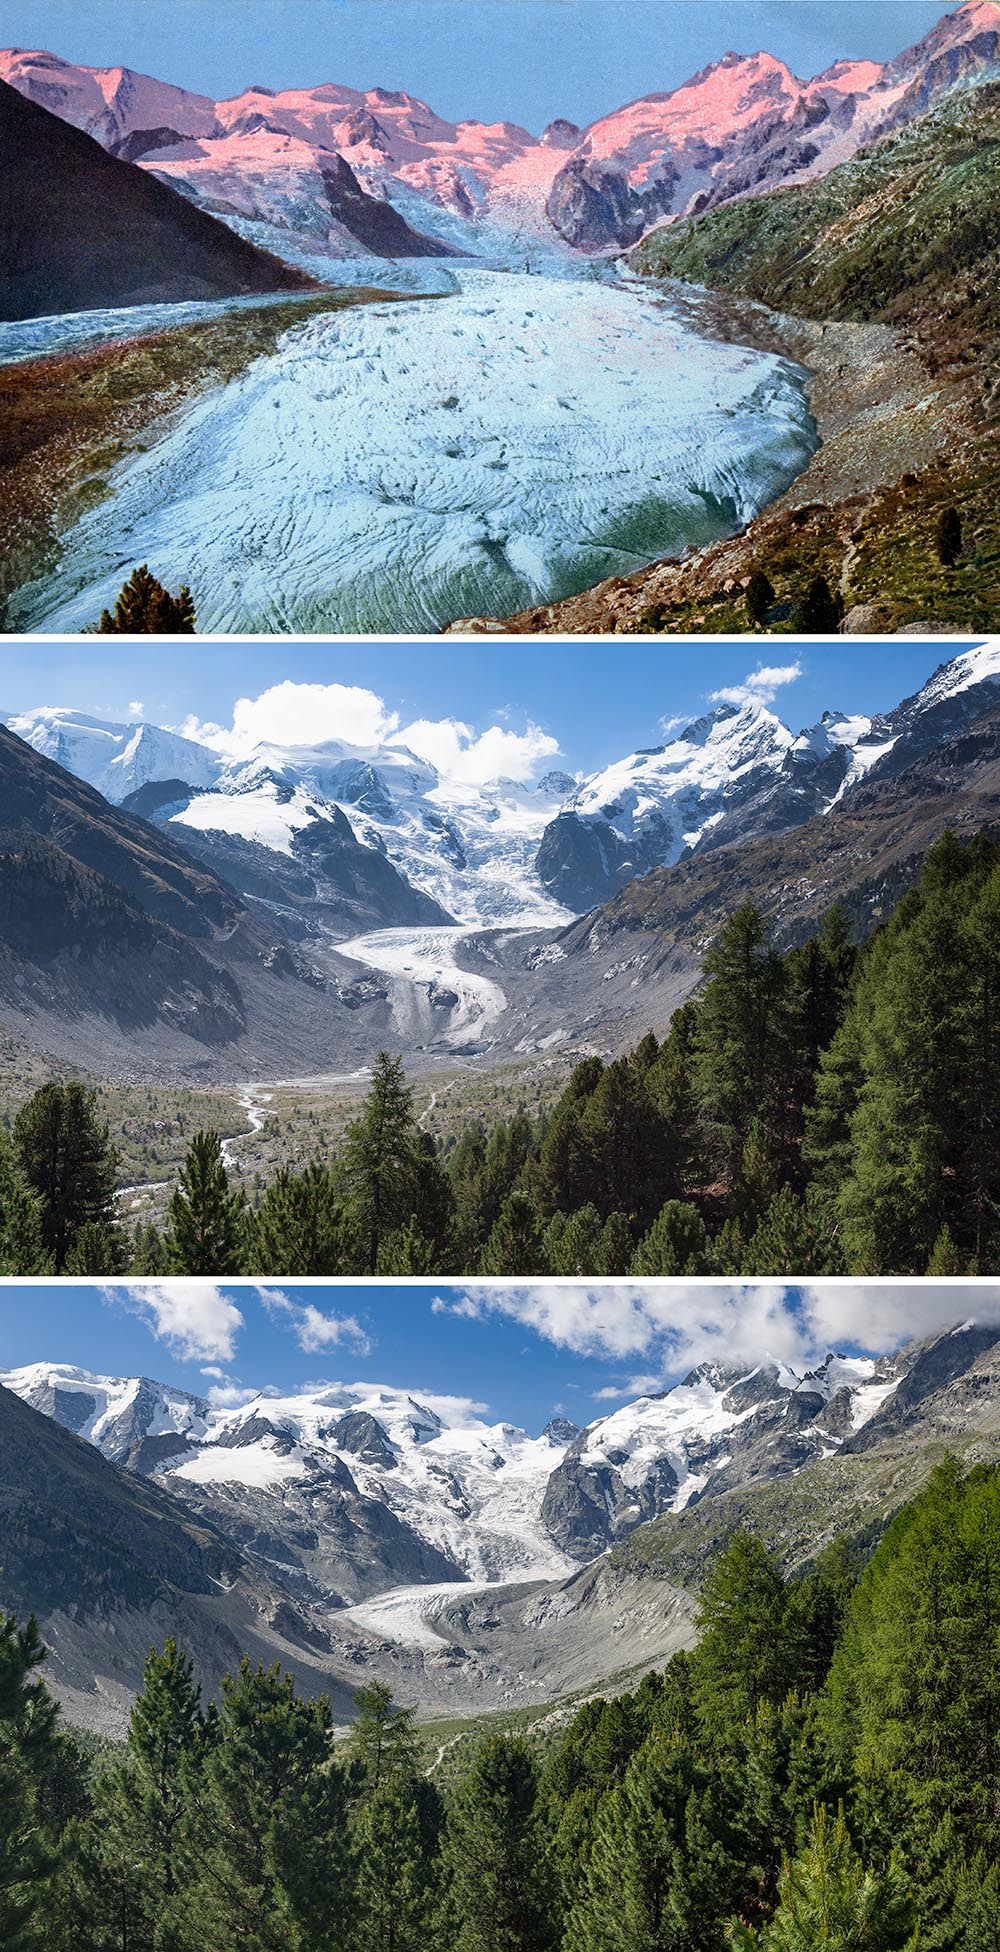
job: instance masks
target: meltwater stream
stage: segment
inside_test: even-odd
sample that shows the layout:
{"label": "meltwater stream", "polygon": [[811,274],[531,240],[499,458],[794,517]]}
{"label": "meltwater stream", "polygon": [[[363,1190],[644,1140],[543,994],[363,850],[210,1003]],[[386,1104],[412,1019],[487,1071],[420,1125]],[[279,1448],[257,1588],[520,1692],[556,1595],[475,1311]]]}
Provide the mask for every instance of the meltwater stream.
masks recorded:
{"label": "meltwater stream", "polygon": [[692,330],[690,293],[683,304],[588,276],[475,269],[457,261],[448,270],[454,289],[436,296],[312,317],[287,331],[276,352],[194,406],[146,453],[123,464],[111,480],[114,493],[67,532],[58,570],[12,603],[9,628],[70,631],[89,624],[113,599],[130,568],[145,561],[168,586],[191,585],[201,632],[419,632],[468,614],[505,615],[738,529],[782,491],[805,466],[817,442],[802,369],[779,357],[717,342]]}

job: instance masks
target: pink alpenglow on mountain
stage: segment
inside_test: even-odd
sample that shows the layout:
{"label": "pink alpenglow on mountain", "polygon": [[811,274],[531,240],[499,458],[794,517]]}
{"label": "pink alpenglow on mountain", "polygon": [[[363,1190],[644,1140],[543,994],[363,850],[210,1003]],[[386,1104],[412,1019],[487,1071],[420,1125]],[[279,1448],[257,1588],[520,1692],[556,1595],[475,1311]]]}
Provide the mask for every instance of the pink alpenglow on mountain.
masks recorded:
{"label": "pink alpenglow on mountain", "polygon": [[[770,52],[729,53],[669,93],[652,92],[581,129],[560,118],[538,137],[513,123],[448,122],[412,94],[374,87],[362,92],[333,83],[274,92],[260,83],[221,103],[124,68],[77,67],[43,51],[8,50],[0,55],[0,76],[29,98],[96,137],[108,150],[155,172],[187,196],[235,223],[264,225],[272,234],[257,239],[280,247],[279,233],[302,248],[356,256],[358,244],[384,255],[415,255],[400,231],[382,230],[369,211],[359,226],[354,192],[392,204],[430,251],[427,237],[462,250],[497,249],[503,234],[591,251],[630,245],[652,223],[727,199],[816,176],[849,158],[858,148],[912,118],[953,86],[1000,68],[1000,7],[995,0],[969,0],[889,63],[842,60],[812,79],[801,79]],[[337,158],[348,164],[356,183],[346,191]]]}

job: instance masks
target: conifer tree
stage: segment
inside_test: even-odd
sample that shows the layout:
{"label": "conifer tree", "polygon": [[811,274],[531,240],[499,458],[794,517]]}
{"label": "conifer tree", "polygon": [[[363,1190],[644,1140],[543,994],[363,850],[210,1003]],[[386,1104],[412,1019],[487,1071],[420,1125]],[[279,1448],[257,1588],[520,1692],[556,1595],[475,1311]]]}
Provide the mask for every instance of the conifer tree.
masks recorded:
{"label": "conifer tree", "polygon": [[537,1779],[530,1749],[523,1740],[499,1736],[482,1743],[448,1807],[443,1842],[443,1936],[454,1952],[548,1952],[554,1943],[540,1849],[541,1837],[536,1805]]}
{"label": "conifer tree", "polygon": [[625,1215],[619,1211],[608,1215],[595,1250],[593,1272],[605,1276],[616,1276],[626,1274],[630,1268],[634,1247],[632,1232]]}
{"label": "conifer tree", "polygon": [[58,1850],[47,1832],[41,1809],[44,1774],[52,1759],[56,1738],[56,1705],[35,1672],[45,1655],[33,1617],[21,1628],[13,1616],[0,1613],[0,1943],[6,1952],[28,1952],[41,1945],[52,1878],[58,1862]]}
{"label": "conifer tree", "polygon": [[405,1224],[415,1209],[414,1193],[418,1177],[418,1135],[411,1092],[405,1083],[401,1061],[381,1052],[375,1061],[371,1084],[360,1117],[348,1125],[343,1160],[344,1182],[352,1227],[358,1242],[361,1266],[368,1274],[376,1273],[381,1242]]}
{"label": "conifer tree", "polygon": [[847,1271],[834,1229],[819,1208],[799,1199],[787,1183],[770,1203],[753,1233],[743,1255],[741,1273],[758,1276],[830,1275]]}
{"label": "conifer tree", "polygon": [[953,506],[947,506],[941,510],[937,521],[935,535],[935,547],[939,562],[945,567],[950,568],[956,564],[961,553],[962,545],[962,525],[958,510]]}
{"label": "conifer tree", "polygon": [[20,1164],[12,1142],[5,1133],[0,1132],[0,1276],[37,1275],[49,1271],[50,1264],[42,1240],[42,1204]]}
{"label": "conifer tree", "polygon": [[299,1174],[283,1166],[267,1188],[257,1210],[248,1220],[246,1253],[249,1272],[289,1277],[344,1274],[350,1271],[348,1230],[343,1192],[337,1175],[325,1162],[313,1161]]}
{"label": "conifer tree", "polygon": [[93,1820],[78,1858],[77,1881],[82,1887],[82,1910],[106,1915],[113,1924],[115,1944],[141,1952],[193,1952],[193,1941],[182,1919],[183,1895],[190,1872],[186,1828],[192,1790],[204,1753],[206,1726],[191,1663],[168,1638],[162,1654],[151,1652],[145,1663],[142,1688],[133,1706],[124,1753],[101,1770],[96,1782]]}
{"label": "conifer tree", "polygon": [[198,1944],[219,1952],[316,1952],[350,1943],[355,1891],[355,1864],[349,1837],[345,1783],[332,1758],[332,1719],[328,1698],[306,1702],[296,1696],[292,1678],[275,1663],[266,1670],[244,1658],[236,1675],[224,1677],[218,1720],[196,1775],[187,1774],[189,1877],[181,1908],[188,1930],[198,1933]]}
{"label": "conifer tree", "polygon": [[569,1215],[555,1214],[543,1234],[542,1255],[548,1272],[553,1275],[584,1276],[598,1272],[603,1232],[600,1215],[592,1204]]}
{"label": "conifer tree", "polygon": [[749,617],[754,624],[761,624],[775,599],[775,593],[772,585],[765,572],[758,568],[752,572],[745,589],[745,601]]}
{"label": "conifer tree", "polygon": [[864,1866],[851,1844],[842,1807],[833,1821],[823,1806],[816,1806],[808,1842],[799,1857],[785,1865],[779,1888],[779,1905],[771,1924],[759,1932],[734,1921],[729,1942],[740,1952],[840,1952],[907,1952],[921,1941],[913,1901],[899,1852],[893,1852],[883,1872]]}
{"label": "conifer tree", "polygon": [[804,1653],[802,1628],[777,1569],[759,1539],[743,1531],[736,1532],[709,1571],[702,1588],[697,1619],[701,1633],[695,1661],[695,1698],[704,1739],[726,1743],[747,1719],[752,1718],[762,1702],[778,1708],[800,1679]]}
{"label": "conifer tree", "polygon": [[360,1944],[366,1952],[427,1952],[433,1915],[432,1885],[422,1837],[416,1778],[395,1776],[381,1784],[365,1802],[354,1831],[358,1862],[357,1911]]}
{"label": "conifer tree", "polygon": [[245,1251],[245,1207],[242,1195],[230,1189],[219,1136],[215,1131],[201,1131],[193,1136],[180,1176],[179,1185],[169,1201],[167,1252],[172,1273],[221,1276],[242,1272]]}
{"label": "conifer tree", "polygon": [[544,1259],[541,1222],[534,1206],[527,1194],[514,1191],[507,1197],[481,1255],[479,1271],[488,1276],[523,1276],[543,1274],[547,1271]]}
{"label": "conifer tree", "polygon": [[631,1265],[632,1273],[643,1276],[667,1276],[683,1274],[698,1274],[706,1271],[707,1234],[701,1215],[693,1205],[675,1199],[666,1202],[652,1226],[639,1243]]}
{"label": "conifer tree", "polygon": [[695,1094],[714,1160],[731,1184],[738,1185],[747,1132],[755,1118],[769,1135],[780,1131],[783,1102],[782,1086],[787,1072],[789,1021],[789,978],[781,959],[771,947],[763,915],[750,904],[735,911],[704,957],[706,983],[698,1013],[693,1056]]}
{"label": "conifer tree", "polygon": [[134,570],[120,591],[112,613],[103,609],[97,629],[98,634],[155,634],[186,635],[195,633],[196,621],[193,603],[188,585],[183,585],[175,598],[152,574],[145,564]]}
{"label": "conifer tree", "polygon": [[371,1796],[392,1777],[412,1778],[418,1767],[419,1746],[414,1724],[416,1710],[400,1708],[394,1701],[390,1687],[375,1679],[357,1691],[354,1697],[357,1716],[351,1727],[349,1753],[360,1774],[365,1796]]}
{"label": "conifer tree", "polygon": [[18,1110],[12,1133],[20,1167],[41,1203],[42,1244],[56,1271],[61,1273],[78,1233],[91,1223],[103,1228],[117,1265],[105,1266],[100,1272],[116,1272],[124,1262],[124,1245],[116,1219],[115,1196],[118,1156],[111,1143],[107,1124],[98,1120],[95,1092],[76,1081],[45,1084]]}

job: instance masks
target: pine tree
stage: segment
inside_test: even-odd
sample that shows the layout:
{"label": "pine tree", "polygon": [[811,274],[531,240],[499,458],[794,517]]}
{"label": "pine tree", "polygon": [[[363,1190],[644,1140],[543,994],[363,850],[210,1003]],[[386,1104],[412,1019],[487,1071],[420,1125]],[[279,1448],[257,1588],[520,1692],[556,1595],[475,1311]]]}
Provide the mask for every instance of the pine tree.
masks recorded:
{"label": "pine tree", "polygon": [[747,584],[745,592],[746,607],[751,621],[758,625],[762,623],[775,599],[775,592],[767,574],[758,568],[752,572]]}
{"label": "pine tree", "polygon": [[0,1132],[0,1276],[35,1275],[49,1272],[50,1264],[42,1240],[42,1203],[21,1167],[14,1146],[5,1133]]}
{"label": "pine tree", "polygon": [[187,1775],[189,1878],[180,1907],[188,1930],[214,1952],[323,1952],[350,1942],[355,1892],[355,1862],[349,1837],[345,1783],[332,1757],[332,1720],[328,1698],[305,1702],[296,1696],[292,1679],[277,1663],[265,1670],[244,1658],[236,1675],[223,1677],[220,1711],[196,1776]]}
{"label": "pine tree", "polygon": [[631,1273],[642,1276],[668,1276],[684,1274],[698,1274],[706,1271],[707,1235],[702,1217],[693,1205],[671,1199],[664,1205],[652,1226],[639,1243],[631,1264]]}
{"label": "pine tree", "polygon": [[603,1232],[600,1215],[591,1204],[570,1215],[555,1214],[545,1230],[542,1243],[542,1257],[548,1272],[553,1275],[586,1276],[601,1272],[599,1265]]}
{"label": "pine tree", "polygon": [[709,1572],[702,1587],[698,1615],[701,1636],[695,1658],[695,1701],[704,1738],[713,1743],[730,1741],[745,1721],[753,1717],[762,1702],[778,1708],[800,1680],[805,1652],[803,1630],[778,1571],[760,1540],[743,1531],[736,1532]]}
{"label": "pine tree", "polygon": [[593,1272],[602,1276],[617,1276],[626,1274],[629,1270],[634,1250],[632,1231],[624,1214],[619,1211],[609,1215],[604,1224],[596,1251]]}
{"label": "pine tree", "polygon": [[775,1196],[763,1214],[745,1250],[740,1271],[747,1275],[768,1277],[781,1276],[829,1275],[846,1272],[843,1257],[833,1226],[818,1207],[798,1198],[787,1184]]}
{"label": "pine tree", "polygon": [[760,1933],[735,1921],[730,1932],[730,1943],[740,1952],[766,1948],[768,1952],[906,1952],[920,1944],[913,1900],[898,1851],[892,1853],[883,1872],[864,1866],[851,1844],[842,1807],[833,1822],[823,1806],[816,1806],[808,1842],[799,1857],[785,1864],[779,1887],[779,1907],[770,1925]]}
{"label": "pine tree", "polygon": [[164,586],[152,575],[145,564],[135,569],[119,593],[113,612],[103,610],[97,629],[98,634],[159,634],[180,635],[195,634],[196,621],[193,603],[188,585],[183,585],[176,597],[171,596]]}
{"label": "pine tree", "polygon": [[364,1804],[354,1831],[358,1858],[357,1915],[362,1952],[425,1952],[430,1940],[432,1917],[432,1884],[422,1836],[416,1777],[393,1777],[374,1791]]}
{"label": "pine tree", "polygon": [[98,1121],[95,1092],[74,1081],[64,1084],[52,1082],[40,1088],[18,1111],[13,1127],[14,1143],[22,1172],[41,1203],[42,1244],[57,1273],[62,1271],[78,1233],[91,1223],[104,1228],[117,1265],[102,1268],[100,1272],[116,1272],[124,1264],[125,1254],[115,1209],[115,1188],[119,1161],[106,1124]]}
{"label": "pine tree", "polygon": [[58,1862],[58,1851],[46,1830],[41,1807],[44,1778],[56,1744],[57,1707],[35,1672],[45,1655],[33,1617],[21,1628],[14,1617],[0,1613],[0,1943],[6,1952],[28,1952],[44,1943],[44,1926],[51,1895],[51,1881]]}
{"label": "pine tree", "polygon": [[760,911],[748,904],[734,912],[703,959],[706,982],[697,1017],[693,1050],[694,1089],[711,1154],[732,1185],[739,1185],[747,1132],[755,1119],[775,1143],[782,1133],[790,1028],[790,979],[783,962],[770,945],[766,924]]}
{"label": "pine tree", "polygon": [[415,1213],[405,1225],[386,1237],[380,1244],[376,1272],[381,1275],[396,1276],[410,1275],[423,1276],[442,1273],[444,1269],[434,1243],[423,1231]]}
{"label": "pine tree", "polygon": [[962,527],[960,515],[954,506],[947,506],[941,510],[937,520],[935,535],[935,549],[939,562],[946,568],[954,567],[962,551]]}
{"label": "pine tree", "polygon": [[722,1922],[731,1910],[740,1886],[740,1867],[731,1848],[727,1822],[709,1773],[686,1744],[654,1731],[631,1760],[622,1782],[603,1798],[597,1813],[591,1849],[565,1935],[563,1952],[713,1952],[719,1944]]}
{"label": "pine tree", "polygon": [[190,1663],[169,1638],[161,1655],[151,1651],[145,1663],[142,1688],[133,1706],[124,1753],[101,1771],[96,1782],[93,1818],[78,1863],[81,1909],[107,1916],[114,1923],[114,1944],[142,1952],[193,1952],[193,1942],[181,1918],[190,1865],[185,1831],[192,1786],[204,1756],[206,1725]]}
{"label": "pine tree", "polygon": [[387,1684],[375,1680],[358,1690],[353,1698],[358,1715],[352,1726],[349,1741],[349,1753],[360,1773],[365,1795],[370,1797],[391,1778],[398,1776],[409,1778],[415,1774],[418,1766],[419,1744],[414,1725],[415,1710],[397,1707]]}
{"label": "pine tree", "polygon": [[247,1271],[260,1275],[280,1275],[286,1278],[350,1273],[350,1243],[343,1191],[338,1176],[327,1164],[313,1160],[301,1174],[283,1166],[266,1189],[258,1210],[247,1220]]}
{"label": "pine tree", "polygon": [[351,1225],[357,1238],[361,1269],[368,1274],[376,1273],[380,1246],[383,1240],[406,1224],[415,1207],[415,1189],[418,1179],[418,1133],[410,1090],[406,1087],[401,1062],[382,1052],[375,1061],[371,1085],[360,1117],[348,1126],[343,1158],[344,1182]]}
{"label": "pine tree", "polygon": [[834,596],[825,575],[817,574],[811,579],[804,596],[796,607],[794,614],[795,629],[812,634],[836,633],[843,615],[843,603],[839,595]]}
{"label": "pine tree", "polygon": [[222,1160],[220,1136],[212,1130],[195,1133],[181,1171],[179,1185],[169,1201],[167,1249],[171,1271],[178,1274],[223,1276],[242,1272],[245,1251],[245,1208],[242,1196],[229,1188],[228,1176]]}
{"label": "pine tree", "polygon": [[543,1274],[547,1271],[544,1259],[541,1222],[533,1204],[526,1194],[514,1191],[507,1197],[480,1257],[479,1272],[491,1276],[525,1276]]}
{"label": "pine tree", "polygon": [[530,1748],[523,1740],[498,1735],[480,1746],[448,1809],[443,1842],[444,1912],[442,1936],[455,1952],[546,1952],[553,1946],[536,1808],[537,1780]]}

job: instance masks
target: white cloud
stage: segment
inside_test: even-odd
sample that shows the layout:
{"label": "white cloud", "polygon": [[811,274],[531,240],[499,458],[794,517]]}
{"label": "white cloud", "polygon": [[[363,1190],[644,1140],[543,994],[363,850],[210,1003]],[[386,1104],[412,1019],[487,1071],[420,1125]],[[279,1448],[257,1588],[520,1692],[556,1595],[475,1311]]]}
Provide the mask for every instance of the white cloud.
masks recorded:
{"label": "white cloud", "polygon": [[224,1384],[211,1385],[207,1393],[208,1401],[212,1408],[219,1409],[239,1408],[260,1395],[260,1391],[251,1387],[244,1387],[234,1382]]}
{"label": "white cloud", "polygon": [[301,1304],[294,1302],[277,1290],[261,1289],[258,1297],[271,1318],[284,1321],[294,1335],[299,1347],[305,1352],[316,1352],[334,1346],[346,1346],[362,1357],[370,1353],[373,1344],[355,1316],[340,1316],[326,1313],[311,1303]]}
{"label": "white cloud", "polygon": [[675,732],[691,721],[683,715],[674,714],[663,718],[659,722],[659,729],[665,739],[670,739]]}
{"label": "white cloud", "polygon": [[435,767],[444,780],[463,785],[481,785],[505,777],[524,784],[532,778],[541,762],[560,754],[559,741],[531,721],[523,735],[495,725],[478,734],[472,726],[455,719],[434,720],[420,719],[406,726],[392,739],[393,744],[406,746]]}
{"label": "white cloud", "polygon": [[802,676],[802,668],[799,662],[783,666],[760,666],[739,684],[719,689],[709,694],[712,703],[728,703],[738,706],[750,703],[770,705],[779,689],[793,682]]}
{"label": "white cloud", "polygon": [[559,754],[559,741],[531,721],[521,734],[494,723],[482,731],[456,718],[414,720],[406,726],[376,693],[362,687],[285,680],[263,691],[256,698],[242,697],[234,703],[232,724],[228,727],[190,715],[176,729],[184,736],[234,759],[246,758],[262,743],[284,746],[309,746],[336,740],[355,747],[405,746],[434,766],[445,780],[461,785],[480,785],[502,777],[528,782],[540,763]]}
{"label": "white cloud", "polygon": [[143,701],[131,701],[128,706],[128,717],[132,720],[141,720],[144,715],[144,705]]}
{"label": "white cloud", "polygon": [[479,1320],[499,1314],[531,1328],[542,1338],[577,1355],[621,1360],[638,1354],[647,1358],[645,1371],[595,1392],[598,1401],[647,1393],[707,1360],[754,1363],[768,1356],[803,1373],[833,1349],[851,1344],[874,1354],[892,1351],[907,1339],[925,1337],[971,1318],[1000,1325],[1000,1287],[923,1280],[916,1282],[826,1282],[796,1291],[783,1283],[663,1282],[587,1284],[469,1284],[454,1298],[434,1300],[433,1311]]}
{"label": "white cloud", "polygon": [[214,1285],[192,1280],[173,1280],[164,1282],[131,1284],[128,1288],[107,1284],[101,1291],[106,1301],[121,1305],[144,1320],[154,1336],[166,1343],[173,1353],[182,1359],[228,1361],[233,1357],[237,1334],[244,1324],[244,1317],[231,1298]]}
{"label": "white cloud", "polygon": [[289,746],[314,745],[332,740],[365,747],[386,743],[398,729],[398,715],[387,710],[383,700],[367,688],[337,684],[305,683],[283,680],[253,698],[241,697],[234,704],[232,726],[226,728],[190,717],[180,729],[183,734],[239,759],[248,755],[261,743]]}

